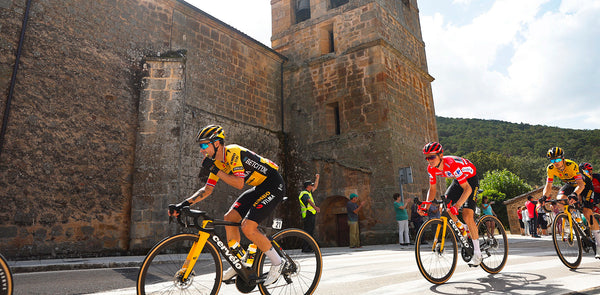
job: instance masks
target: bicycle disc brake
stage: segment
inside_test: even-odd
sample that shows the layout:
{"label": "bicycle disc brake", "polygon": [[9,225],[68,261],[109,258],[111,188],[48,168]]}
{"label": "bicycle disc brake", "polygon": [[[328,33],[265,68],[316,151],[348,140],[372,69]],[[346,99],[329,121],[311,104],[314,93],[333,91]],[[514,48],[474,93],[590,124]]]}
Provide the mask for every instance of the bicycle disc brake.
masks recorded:
{"label": "bicycle disc brake", "polygon": [[185,269],[180,269],[174,276],[173,281],[175,285],[176,286],[181,289],[187,289],[192,284],[195,274],[194,270],[191,272],[187,279],[183,280],[183,276],[185,273]]}

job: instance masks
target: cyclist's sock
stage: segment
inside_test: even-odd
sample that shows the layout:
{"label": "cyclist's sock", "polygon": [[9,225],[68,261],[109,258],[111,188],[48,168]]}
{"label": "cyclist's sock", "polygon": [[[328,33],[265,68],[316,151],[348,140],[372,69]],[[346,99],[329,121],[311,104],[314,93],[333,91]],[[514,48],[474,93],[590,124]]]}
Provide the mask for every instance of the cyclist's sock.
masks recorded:
{"label": "cyclist's sock", "polygon": [[600,247],[600,230],[593,230],[592,233],[594,236],[597,248],[598,247]]}
{"label": "cyclist's sock", "polygon": [[472,242],[473,242],[474,252],[475,255],[481,255],[480,247],[479,242],[479,240],[477,239],[473,239]]}
{"label": "cyclist's sock", "polygon": [[270,260],[272,265],[280,265],[282,262],[281,258],[278,254],[274,249],[272,246],[265,254]]}

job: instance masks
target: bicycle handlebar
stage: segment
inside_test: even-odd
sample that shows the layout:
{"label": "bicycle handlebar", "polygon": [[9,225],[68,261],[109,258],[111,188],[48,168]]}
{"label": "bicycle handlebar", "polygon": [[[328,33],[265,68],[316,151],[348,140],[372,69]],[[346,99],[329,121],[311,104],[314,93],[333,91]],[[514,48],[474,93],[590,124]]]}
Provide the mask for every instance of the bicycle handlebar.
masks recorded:
{"label": "bicycle handlebar", "polygon": [[[207,221],[215,226],[239,226],[242,224],[239,222],[233,222],[222,220],[215,219],[208,215],[206,211],[196,210],[192,209],[187,205],[179,210],[180,214],[176,216],[176,220],[178,224],[184,227],[191,227],[200,230],[200,229],[211,230],[215,227],[210,228],[206,228],[199,219],[203,221]],[[172,204],[168,206],[170,211],[176,211],[176,205]],[[184,217],[189,217],[192,219],[190,223],[190,220]],[[169,220],[172,221],[172,215]]]}

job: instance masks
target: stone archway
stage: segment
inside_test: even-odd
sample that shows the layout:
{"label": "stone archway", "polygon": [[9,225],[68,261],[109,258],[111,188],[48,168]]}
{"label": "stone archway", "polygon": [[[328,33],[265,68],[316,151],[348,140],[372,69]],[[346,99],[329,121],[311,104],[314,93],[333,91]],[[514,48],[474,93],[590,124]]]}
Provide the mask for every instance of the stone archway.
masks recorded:
{"label": "stone archway", "polygon": [[320,207],[321,211],[318,216],[316,233],[320,238],[321,246],[331,247],[332,246],[349,246],[349,232],[347,222],[347,212],[346,205],[349,200],[347,197],[339,195],[327,197]]}

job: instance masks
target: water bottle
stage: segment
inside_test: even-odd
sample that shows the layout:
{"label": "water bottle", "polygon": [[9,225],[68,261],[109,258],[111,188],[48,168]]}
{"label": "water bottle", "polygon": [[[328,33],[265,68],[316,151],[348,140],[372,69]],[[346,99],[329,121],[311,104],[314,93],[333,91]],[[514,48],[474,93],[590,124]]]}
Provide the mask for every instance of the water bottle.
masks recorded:
{"label": "water bottle", "polygon": [[467,235],[467,231],[468,231],[466,224],[461,223],[460,221],[457,221],[456,224],[460,231],[464,238],[465,237],[466,239]]}
{"label": "water bottle", "polygon": [[230,240],[229,242],[229,246],[232,251],[233,254],[241,260],[243,260],[243,259],[246,254],[244,250],[241,246],[238,241],[234,240]]}
{"label": "water bottle", "polygon": [[250,244],[248,247],[247,256],[247,260],[246,258],[245,264],[247,267],[251,267],[253,264],[257,250],[257,246],[254,244]]}

